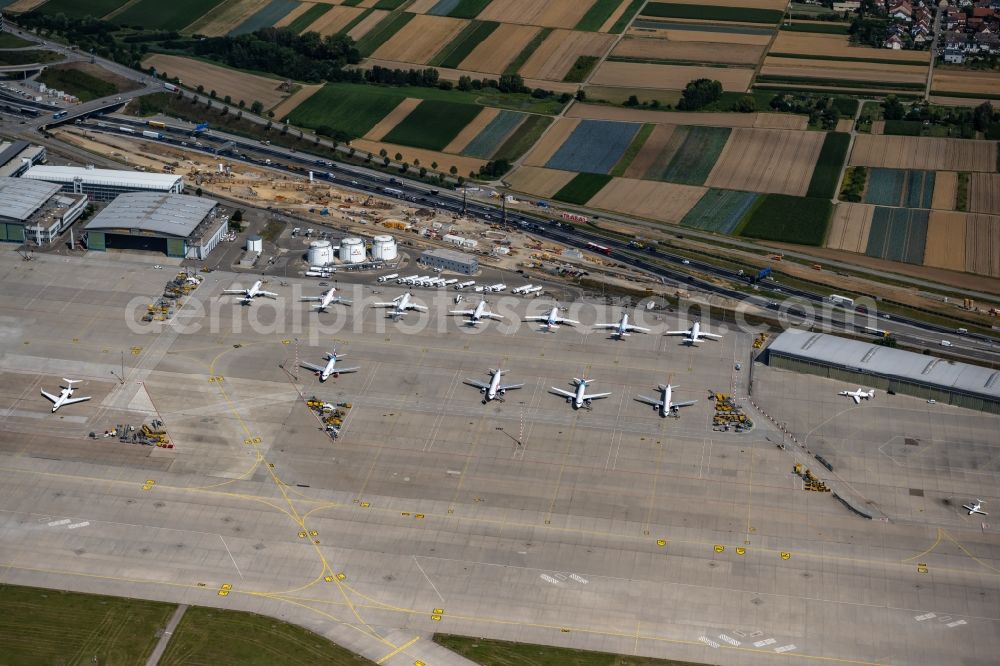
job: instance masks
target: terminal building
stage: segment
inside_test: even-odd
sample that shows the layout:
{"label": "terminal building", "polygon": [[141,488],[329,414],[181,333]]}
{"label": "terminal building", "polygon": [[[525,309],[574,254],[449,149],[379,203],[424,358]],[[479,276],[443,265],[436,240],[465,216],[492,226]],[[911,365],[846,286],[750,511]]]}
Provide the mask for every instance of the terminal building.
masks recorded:
{"label": "terminal building", "polygon": [[81,216],[88,204],[85,196],[61,192],[58,185],[37,181],[26,181],[20,178],[0,177],[0,241],[32,244],[40,247],[50,244],[77,219]]}
{"label": "terminal building", "polygon": [[178,175],[119,170],[99,169],[88,167],[49,166],[34,166],[27,170],[22,177],[27,179],[44,181],[58,184],[64,191],[87,195],[93,201],[111,201],[122,193],[140,192],[182,193],[184,188],[184,178]]}
{"label": "terminal building", "polygon": [[1000,414],[1000,371],[917,353],[839,337],[827,334],[788,330],[778,336],[767,349],[767,364],[773,367],[818,375],[855,385],[919,397],[966,408]]}
{"label": "terminal building", "polygon": [[18,140],[13,142],[0,140],[0,177],[16,177],[20,176],[33,166],[46,161],[47,154],[44,146],[31,145],[28,141]]}
{"label": "terminal building", "polygon": [[227,229],[228,217],[219,214],[216,201],[206,198],[172,193],[135,192],[120,195],[85,226],[88,250],[100,251],[111,249],[144,250],[159,252],[171,257],[203,260],[218,245]]}
{"label": "terminal building", "polygon": [[430,267],[470,275],[479,272],[478,260],[475,256],[447,249],[433,249],[424,251],[421,255],[420,262]]}

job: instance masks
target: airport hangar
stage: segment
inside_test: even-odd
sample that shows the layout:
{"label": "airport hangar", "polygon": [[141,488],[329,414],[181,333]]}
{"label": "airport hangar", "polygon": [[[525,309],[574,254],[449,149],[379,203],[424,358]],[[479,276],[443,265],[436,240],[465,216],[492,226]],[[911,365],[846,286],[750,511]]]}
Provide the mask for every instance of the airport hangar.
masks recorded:
{"label": "airport hangar", "polygon": [[64,191],[85,194],[93,201],[112,201],[120,194],[134,192],[143,192],[182,193],[184,189],[184,178],[179,175],[105,169],[96,169],[92,167],[46,166],[33,166],[22,175],[24,179],[46,181],[60,185]]}
{"label": "airport hangar", "polygon": [[220,242],[227,228],[228,217],[219,213],[218,202],[212,199],[181,194],[153,192],[131,192],[120,195],[83,227],[87,235],[88,250],[101,251],[109,249],[144,250],[160,252],[170,257],[204,260]]}
{"label": "airport hangar", "polygon": [[3,203],[0,213],[0,241],[20,243],[26,242],[41,246],[50,244],[61,233],[80,217],[86,208],[87,196],[62,192],[58,185],[40,181],[30,181],[18,178],[0,177],[0,199]]}
{"label": "airport hangar", "polygon": [[766,350],[768,365],[776,368],[797,371],[893,392],[919,397],[966,408],[1000,414],[1000,371],[917,353],[849,339],[827,334],[792,330],[781,333]]}

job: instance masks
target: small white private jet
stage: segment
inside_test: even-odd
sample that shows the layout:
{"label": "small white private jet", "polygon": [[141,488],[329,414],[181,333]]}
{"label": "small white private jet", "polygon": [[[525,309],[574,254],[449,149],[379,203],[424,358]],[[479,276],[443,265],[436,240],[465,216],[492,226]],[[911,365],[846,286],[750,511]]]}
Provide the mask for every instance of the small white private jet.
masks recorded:
{"label": "small white private jet", "polygon": [[326,312],[328,307],[335,304],[342,304],[350,306],[353,301],[335,295],[337,290],[332,287],[321,296],[310,296],[302,297],[300,301],[307,302],[319,302],[311,308],[320,312]]}
{"label": "small white private jet", "polygon": [[722,339],[723,335],[708,333],[701,330],[700,323],[696,321],[692,325],[690,329],[677,331],[668,331],[664,335],[685,335],[684,342],[690,345],[694,345],[703,340],[717,340]]}
{"label": "small white private jet", "polygon": [[483,395],[483,404],[498,398],[502,402],[506,391],[523,388],[524,384],[515,384],[501,385],[502,376],[510,371],[490,368],[489,372],[491,373],[491,380],[488,384],[479,380],[467,379],[463,382],[472,386],[478,388]]}
{"label": "small white private jet", "polygon": [[542,326],[549,331],[557,330],[563,324],[575,325],[581,322],[559,316],[559,307],[555,305],[547,316],[529,316],[524,318],[524,321],[533,322],[535,321],[542,322]]}
{"label": "small white private jet", "polygon": [[73,384],[81,382],[83,380],[74,380],[63,378],[67,385],[60,387],[61,391],[58,396],[51,394],[42,389],[41,394],[53,403],[51,410],[53,414],[61,407],[67,405],[86,401],[91,399],[91,397],[86,397],[72,398],[74,391]]}
{"label": "small white private jet", "polygon": [[651,329],[638,326],[628,323],[629,318],[627,313],[623,313],[621,319],[616,323],[595,324],[593,328],[600,329],[613,329],[612,336],[620,340],[629,335],[634,331],[642,333],[649,333]]}
{"label": "small white private jet", "polygon": [[976,499],[974,503],[967,504],[962,507],[968,510],[970,516],[974,514],[988,515],[988,513],[981,510],[982,504],[983,504],[982,500]]}
{"label": "small white private jet", "polygon": [[586,394],[586,388],[595,380],[589,379],[574,378],[573,382],[576,388],[574,392],[571,392],[551,386],[551,392],[557,395],[564,397],[568,403],[572,405],[574,410],[583,407],[590,408],[592,400],[605,398],[611,395],[611,392],[594,394]]}
{"label": "small white private jet", "polygon": [[457,315],[469,317],[465,321],[466,325],[475,326],[480,323],[484,318],[489,319],[499,320],[503,319],[502,315],[490,312],[486,310],[486,302],[484,298],[471,310],[456,310],[450,311],[450,315]]}
{"label": "small white private jet", "polygon": [[660,384],[657,389],[662,393],[660,399],[657,399],[639,395],[635,398],[637,401],[652,405],[655,410],[663,417],[673,415],[677,416],[679,408],[695,404],[697,400],[677,402],[672,401],[672,390],[680,387],[669,384],[664,385]]}
{"label": "small white private jet", "polygon": [[225,290],[223,293],[227,295],[239,295],[243,296],[240,300],[243,305],[248,305],[252,303],[254,298],[259,297],[264,297],[274,299],[278,297],[277,293],[266,291],[262,289],[263,282],[258,280],[248,289],[235,289]]}
{"label": "small white private jet", "polygon": [[382,307],[393,308],[388,316],[394,319],[398,319],[404,316],[408,310],[417,310],[423,312],[427,312],[427,307],[415,303],[411,301],[411,294],[408,292],[395,298],[390,302],[378,302],[373,304],[373,307]]}
{"label": "small white private jet", "polygon": [[337,362],[346,355],[337,353],[335,348],[333,351],[327,353],[325,356],[327,363],[322,366],[306,362],[301,362],[299,366],[314,371],[318,376],[322,383],[332,376],[336,379],[341,374],[359,371],[359,367],[344,368],[337,366]]}
{"label": "small white private jet", "polygon": [[839,396],[850,396],[857,405],[863,400],[873,399],[875,393],[875,389],[865,390],[860,387],[855,391],[845,390],[838,393]]}

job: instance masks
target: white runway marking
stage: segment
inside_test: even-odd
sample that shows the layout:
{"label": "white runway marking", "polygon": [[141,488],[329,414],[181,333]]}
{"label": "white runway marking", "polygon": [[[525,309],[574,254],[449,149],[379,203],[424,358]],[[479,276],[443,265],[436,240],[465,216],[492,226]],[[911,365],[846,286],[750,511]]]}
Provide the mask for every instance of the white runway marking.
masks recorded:
{"label": "white runway marking", "polygon": [[48,526],[53,527],[57,526],[66,525],[70,523],[72,521],[69,519],[62,519],[64,520],[53,521],[48,523]]}
{"label": "white runway marking", "polygon": [[230,557],[242,581],[243,577],[242,574],[231,552],[222,535],[220,534],[220,538]]}
{"label": "white runway marking", "polygon": [[417,567],[423,575],[432,588],[442,604],[445,604],[445,600],[429,577],[420,565],[418,560],[417,560],[416,556],[412,556]]}
{"label": "white runway marking", "polygon": [[67,529],[75,529],[85,527],[90,525],[91,524],[88,521],[82,522],[68,525]]}

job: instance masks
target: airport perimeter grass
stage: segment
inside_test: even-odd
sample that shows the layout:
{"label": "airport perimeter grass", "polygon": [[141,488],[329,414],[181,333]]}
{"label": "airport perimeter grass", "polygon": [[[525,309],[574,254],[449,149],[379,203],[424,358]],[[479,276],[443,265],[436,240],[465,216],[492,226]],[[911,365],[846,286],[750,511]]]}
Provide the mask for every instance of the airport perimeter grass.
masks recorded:
{"label": "airport perimeter grass", "polygon": [[308,630],[271,618],[247,612],[222,610],[202,607],[191,607],[186,612],[174,633],[160,662],[160,666],[185,666],[189,664],[238,664],[242,666],[331,666],[372,665],[371,661],[349,651]]}
{"label": "airport perimeter grass", "polygon": [[554,199],[568,203],[580,205],[584,205],[612,180],[612,176],[604,174],[588,173],[580,173],[553,195]]}
{"label": "airport perimeter grass", "polygon": [[831,132],[826,135],[806,194],[809,197],[833,197],[837,188],[841,170],[850,144],[850,134],[841,132]]}
{"label": "airport perimeter grass", "polygon": [[50,15],[64,14],[68,18],[82,18],[86,16],[91,16],[95,18],[101,18],[122,6],[127,0],[49,0],[39,7],[40,12]]}
{"label": "airport perimeter grass", "polygon": [[222,2],[222,0],[172,0],[168,3],[161,0],[140,0],[136,4],[130,5],[122,13],[115,16],[114,22],[121,25],[140,25],[148,29],[181,30]]}
{"label": "airport perimeter grass", "polygon": [[776,24],[782,17],[784,12],[777,10],[735,7],[714,6],[708,3],[704,4],[672,4],[665,2],[650,2],[642,9],[642,15],[659,18],[699,19],[713,21],[726,21],[771,24]]}
{"label": "airport perimeter grass", "polygon": [[467,124],[481,112],[481,106],[460,102],[437,100],[424,100],[406,117],[383,137],[384,142],[439,151],[449,144]]}
{"label": "airport perimeter grass", "polygon": [[829,199],[801,197],[778,194],[765,194],[759,198],[738,230],[738,235],[765,240],[819,246],[824,242],[833,206]]}
{"label": "airport perimeter grass", "polygon": [[127,664],[143,664],[152,652],[158,638],[157,633],[165,627],[175,606],[167,603],[0,584],[0,659],[0,663],[26,666],[74,663]]}
{"label": "airport perimeter grass", "polygon": [[533,644],[522,643],[445,634],[434,634],[433,641],[478,664],[485,666],[706,666],[692,662],[623,655]]}

